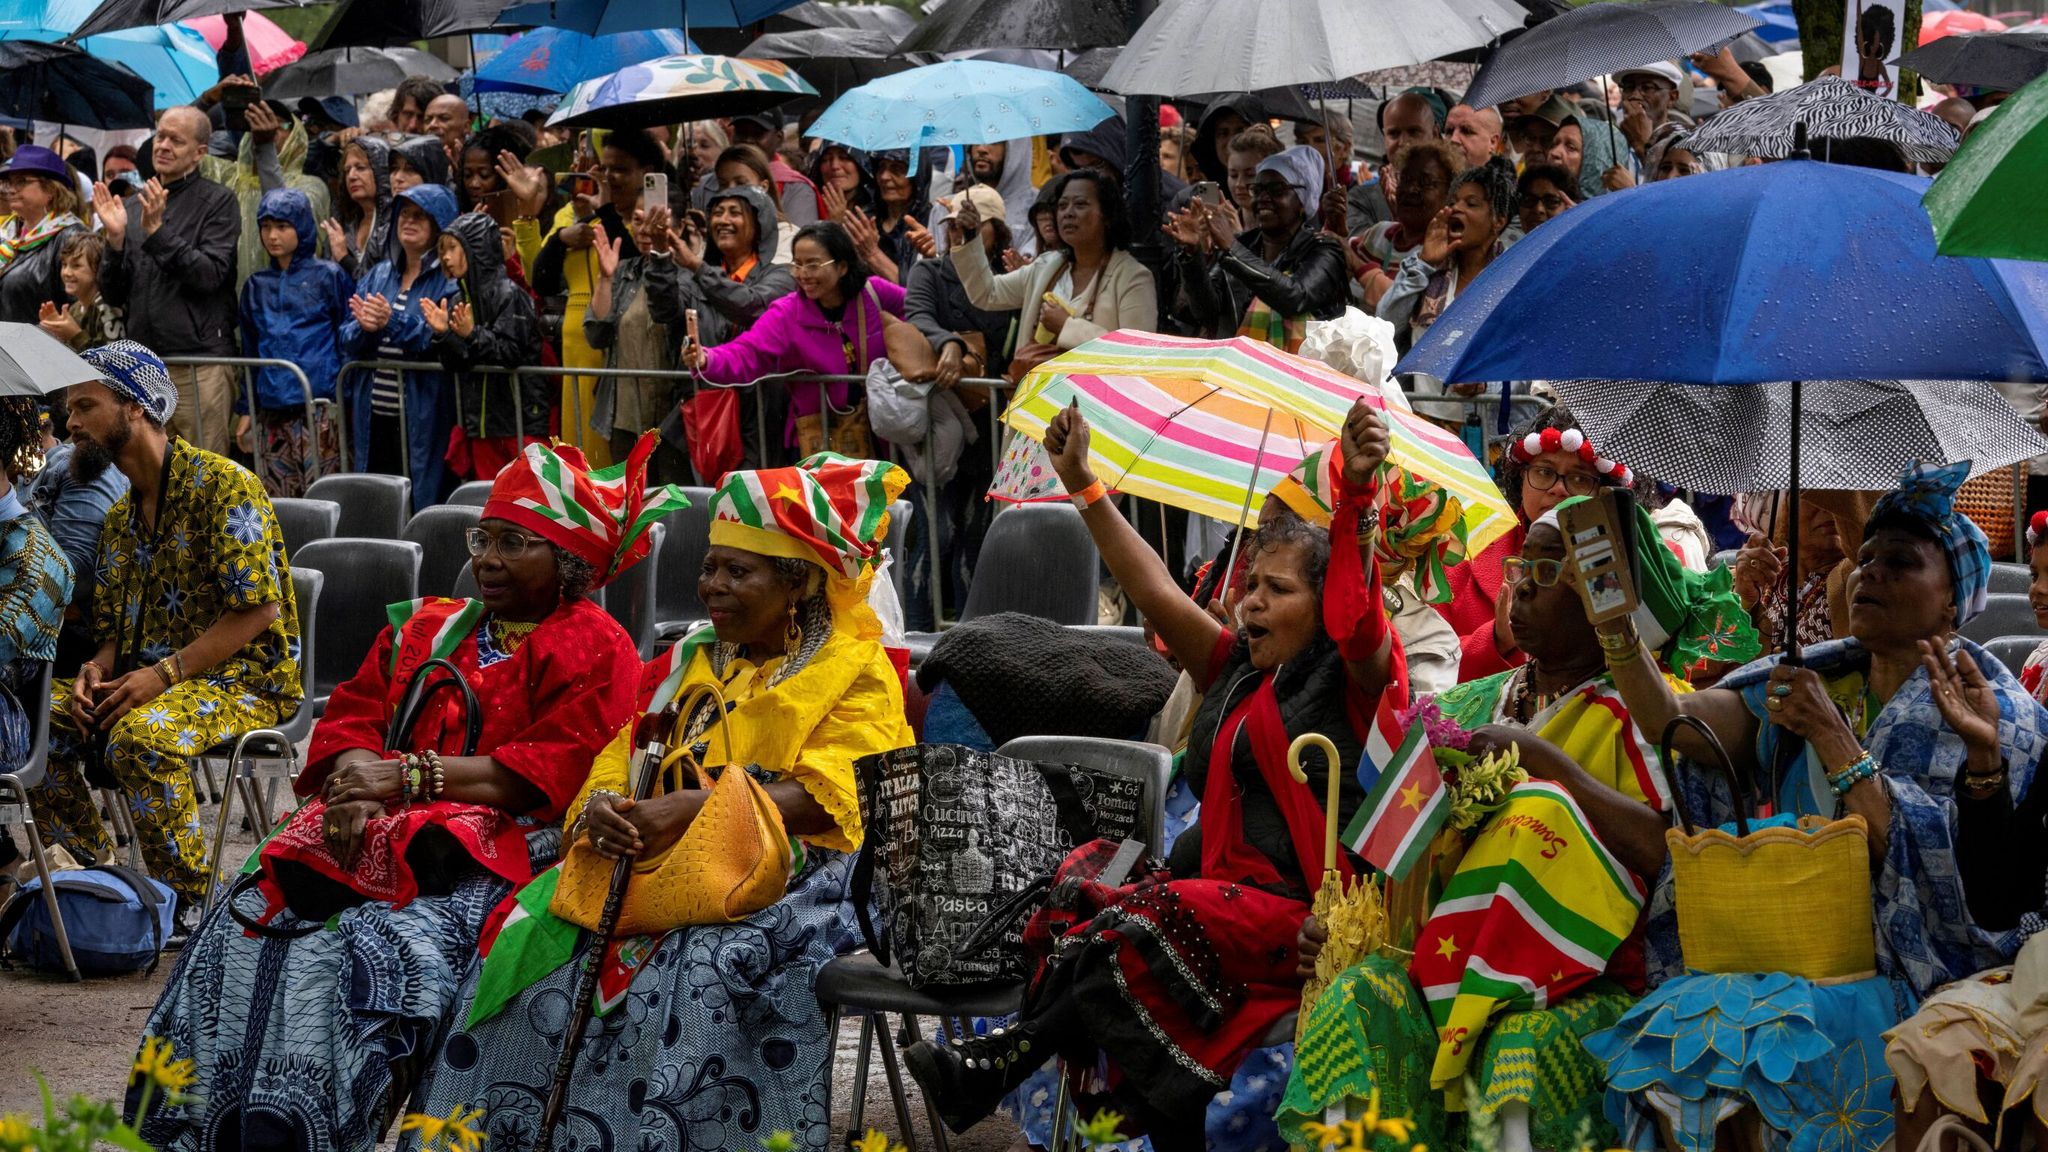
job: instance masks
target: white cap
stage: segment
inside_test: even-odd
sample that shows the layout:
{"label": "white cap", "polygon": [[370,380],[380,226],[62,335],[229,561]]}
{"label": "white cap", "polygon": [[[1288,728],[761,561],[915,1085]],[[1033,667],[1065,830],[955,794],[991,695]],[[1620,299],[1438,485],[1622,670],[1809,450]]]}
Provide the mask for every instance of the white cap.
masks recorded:
{"label": "white cap", "polygon": [[1652,64],[1620,70],[1613,74],[1615,80],[1618,84],[1624,77],[1634,74],[1643,74],[1654,75],[1667,81],[1676,88],[1682,84],[1683,74],[1677,65],[1669,61],[1659,61]]}

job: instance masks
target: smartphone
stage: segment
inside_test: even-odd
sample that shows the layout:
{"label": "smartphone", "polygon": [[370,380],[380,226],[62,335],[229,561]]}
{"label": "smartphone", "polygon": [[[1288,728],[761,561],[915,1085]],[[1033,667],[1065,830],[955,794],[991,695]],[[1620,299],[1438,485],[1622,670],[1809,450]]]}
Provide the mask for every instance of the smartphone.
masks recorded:
{"label": "smartphone", "polygon": [[1633,558],[1634,497],[1624,489],[1604,488],[1594,496],[1559,510],[1559,521],[1565,536],[1569,561],[1590,623],[1597,624],[1633,614],[1638,604]]}
{"label": "smartphone", "polygon": [[570,171],[555,174],[556,183],[563,195],[571,197],[579,195],[594,197],[597,193],[597,182],[595,176],[582,172]]}
{"label": "smartphone", "polygon": [[686,340],[689,345],[696,345],[699,341],[699,324],[698,313],[696,309],[687,309],[685,315]]}
{"label": "smartphone", "polygon": [[1190,189],[1192,198],[1197,199],[1213,207],[1220,205],[1222,198],[1222,189],[1216,181],[1203,180],[1195,183]]}
{"label": "smartphone", "polygon": [[641,203],[642,208],[662,207],[667,209],[670,205],[669,194],[669,176],[663,172],[650,172],[644,176]]}
{"label": "smartphone", "polygon": [[257,88],[239,83],[222,87],[221,93],[226,129],[235,132],[245,132],[249,130],[247,116],[248,109],[261,96]]}

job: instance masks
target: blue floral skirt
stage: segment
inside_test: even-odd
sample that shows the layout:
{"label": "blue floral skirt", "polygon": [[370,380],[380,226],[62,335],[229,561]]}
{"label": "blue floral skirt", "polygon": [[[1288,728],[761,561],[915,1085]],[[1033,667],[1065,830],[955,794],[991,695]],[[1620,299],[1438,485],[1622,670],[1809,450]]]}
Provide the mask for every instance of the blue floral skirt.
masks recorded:
{"label": "blue floral skirt", "polygon": [[1781,973],[1716,975],[1694,973],[1668,981],[1631,1009],[1613,1028],[1587,1038],[1585,1047],[1608,1066],[1607,1112],[1626,1146],[1646,1152],[1662,1148],[1659,1121],[1667,1123],[1684,1152],[1712,1152],[1717,1125],[1747,1104],[1759,1115],[1769,1152],[1874,1152],[1893,1136],[1893,1077],[1884,1058],[1883,1033],[1913,1011],[1911,991],[1882,976],[1825,985]]}

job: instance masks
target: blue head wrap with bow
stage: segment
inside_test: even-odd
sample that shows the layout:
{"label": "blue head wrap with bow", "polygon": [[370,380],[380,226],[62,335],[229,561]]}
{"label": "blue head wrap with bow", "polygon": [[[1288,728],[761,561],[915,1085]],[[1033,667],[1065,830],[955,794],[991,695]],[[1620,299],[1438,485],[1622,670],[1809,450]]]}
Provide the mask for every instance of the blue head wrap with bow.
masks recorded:
{"label": "blue head wrap with bow", "polygon": [[1954,498],[1971,473],[1971,462],[1966,460],[1934,468],[1916,462],[1903,474],[1898,488],[1882,497],[1874,507],[1865,531],[1866,538],[1889,517],[1907,517],[1927,525],[1947,557],[1954,585],[1955,626],[1960,627],[1982,612],[1987,605],[1991,561],[1988,538],[1969,517],[1955,510]]}

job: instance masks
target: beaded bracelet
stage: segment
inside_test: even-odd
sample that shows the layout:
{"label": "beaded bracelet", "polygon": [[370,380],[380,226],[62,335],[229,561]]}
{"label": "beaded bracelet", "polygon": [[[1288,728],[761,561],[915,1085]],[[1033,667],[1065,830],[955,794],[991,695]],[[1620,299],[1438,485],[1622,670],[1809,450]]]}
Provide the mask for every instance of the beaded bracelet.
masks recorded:
{"label": "beaded bracelet", "polygon": [[438,801],[445,791],[445,774],[442,762],[437,752],[430,749],[422,752],[421,756],[424,763],[427,777],[427,800]]}
{"label": "beaded bracelet", "polygon": [[1827,780],[1831,789],[1838,797],[1845,796],[1859,782],[1873,778],[1877,774],[1878,768],[1872,756],[1866,751],[1854,762],[1842,769],[1827,776]]}

